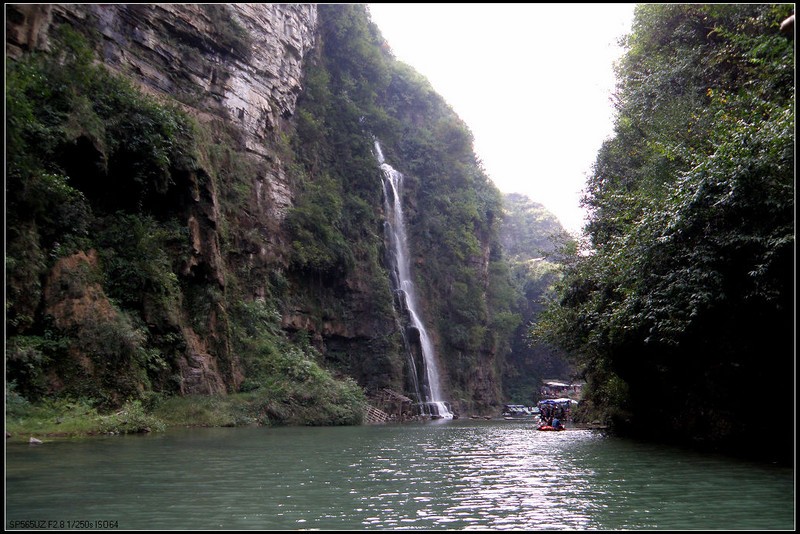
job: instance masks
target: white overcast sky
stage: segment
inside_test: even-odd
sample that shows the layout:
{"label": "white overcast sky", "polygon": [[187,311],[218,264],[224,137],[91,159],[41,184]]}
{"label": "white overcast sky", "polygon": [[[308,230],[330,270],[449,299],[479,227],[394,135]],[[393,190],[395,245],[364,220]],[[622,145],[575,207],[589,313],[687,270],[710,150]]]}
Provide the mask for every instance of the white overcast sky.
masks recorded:
{"label": "white overcast sky", "polygon": [[613,133],[613,111],[610,99],[614,86],[613,62],[622,55],[617,40],[630,31],[635,4],[369,4],[370,14],[397,58],[420,72],[466,123],[475,138],[475,150],[489,175],[501,191],[523,193],[550,210],[571,233],[580,233],[585,216],[579,205],[585,181],[603,141]]}

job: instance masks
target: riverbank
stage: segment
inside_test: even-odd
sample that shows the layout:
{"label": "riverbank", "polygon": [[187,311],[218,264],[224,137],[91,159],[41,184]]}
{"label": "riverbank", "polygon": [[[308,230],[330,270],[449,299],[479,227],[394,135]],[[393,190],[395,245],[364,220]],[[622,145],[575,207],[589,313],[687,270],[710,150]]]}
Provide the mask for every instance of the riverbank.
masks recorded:
{"label": "riverbank", "polygon": [[306,406],[274,402],[256,391],[222,396],[180,396],[168,397],[153,395],[142,400],[130,401],[120,408],[109,412],[101,412],[89,400],[49,400],[34,404],[20,398],[10,399],[7,395],[5,426],[7,441],[29,441],[31,437],[41,440],[85,437],[99,435],[160,432],[169,428],[192,427],[286,426],[328,426],[361,423],[360,415],[340,406]]}
{"label": "riverbank", "polygon": [[[203,427],[284,426],[327,426],[347,424],[361,424],[366,421],[353,416],[344,418],[341,407],[328,406],[321,410],[319,406],[306,406],[271,401],[262,393],[254,391],[223,396],[166,396],[154,394],[137,401],[130,401],[120,408],[109,412],[101,412],[90,400],[52,399],[33,404],[18,396],[7,396],[5,427],[7,440],[14,442],[28,442],[32,437],[44,441],[55,439],[76,438],[100,435],[160,432],[170,428]],[[569,426],[582,429],[606,429],[606,425],[573,423]],[[492,419],[492,416],[472,415],[471,419]]]}

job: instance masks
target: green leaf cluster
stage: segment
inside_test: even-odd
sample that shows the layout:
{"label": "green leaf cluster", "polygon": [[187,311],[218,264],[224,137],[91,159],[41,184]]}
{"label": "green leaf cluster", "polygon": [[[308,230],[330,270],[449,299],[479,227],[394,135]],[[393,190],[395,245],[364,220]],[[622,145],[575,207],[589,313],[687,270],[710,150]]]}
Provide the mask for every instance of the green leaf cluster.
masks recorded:
{"label": "green leaf cluster", "polygon": [[570,379],[574,373],[571,365],[563,351],[553,345],[530,338],[530,326],[536,323],[545,306],[546,300],[552,296],[553,286],[562,276],[562,261],[576,245],[574,239],[568,235],[556,218],[541,205],[521,194],[505,194],[503,198],[503,217],[500,235],[507,261],[512,290],[501,294],[504,300],[511,303],[517,319],[508,336],[510,352],[503,362],[502,371],[503,389],[506,401],[529,405],[539,400],[542,380],[555,378]]}
{"label": "green leaf cluster", "polygon": [[[500,196],[474,155],[471,133],[447,104],[417,72],[396,60],[363,5],[321,5],[318,55],[305,67],[304,92],[299,96],[293,149],[299,165],[292,174],[297,184],[296,201],[286,220],[292,239],[292,260],[294,268],[323,287],[335,288],[335,280],[371,277],[383,313],[391,314],[391,297],[385,261],[382,221],[382,179],[373,146],[378,139],[388,162],[405,176],[404,204],[419,294],[425,295],[425,320],[439,335],[440,358],[454,393],[470,399],[475,366],[481,366],[494,375],[512,320],[509,301],[499,297],[510,283],[507,270],[503,270],[498,231],[503,209]],[[346,364],[349,371],[371,383],[370,373],[383,373],[400,361],[395,354],[383,364],[365,360],[358,370],[352,361],[358,356],[340,355],[335,357]],[[496,403],[498,390],[486,396]],[[472,368],[457,363],[469,360]]]}
{"label": "green leaf cluster", "polygon": [[[790,14],[790,5],[650,5],[638,6],[627,53],[619,65],[618,112],[615,134],[600,150],[584,201],[592,213],[587,229],[591,250],[575,259],[542,331],[578,355],[590,376],[606,376],[625,381],[626,400],[615,394],[604,400],[611,409],[624,405],[631,427],[665,437],[723,443],[730,446],[746,444],[757,425],[782,424],[791,400],[792,338],[792,309],[794,226],[794,44],[777,32],[780,22]],[[766,413],[748,399],[750,391],[770,383],[771,407]],[[594,391],[599,395],[604,381],[595,381]]]}
{"label": "green leaf cluster", "polygon": [[[277,266],[250,270],[238,257],[265,243],[243,210],[260,169],[241,150],[225,127],[211,123],[214,135],[207,134],[179,109],[145,95],[95,62],[88,40],[66,25],[60,25],[53,54],[31,53],[8,65],[7,76],[7,292],[8,340],[6,352],[7,375],[25,401],[86,403],[102,410],[117,409],[98,424],[96,412],[84,414],[101,431],[125,432],[158,425],[144,416],[151,407],[136,403],[155,394],[173,395],[181,390],[180,364],[189,343],[187,332],[204,337],[208,351],[214,355],[227,386],[234,388],[239,364],[246,369],[245,389],[262,392],[258,402],[276,404],[269,421],[322,424],[359,422],[363,412],[363,391],[351,381],[332,377],[309,351],[294,345],[280,328],[278,301],[290,284]],[[101,302],[103,312],[59,328],[43,310],[45,278],[56,261],[93,249],[97,251],[98,267],[86,265],[67,273],[59,287],[51,287],[53,302]],[[187,204],[199,206],[198,231],[225,255],[217,266],[202,262],[189,226]],[[256,283],[266,292],[262,310],[243,286]],[[209,17],[223,17],[217,8],[208,7]]]}
{"label": "green leaf cluster", "polygon": [[[10,351],[6,352],[11,376],[18,378],[20,390],[36,399],[50,387],[43,377],[52,365],[69,378],[65,394],[92,397],[112,406],[150,386],[150,378],[162,375],[167,367],[159,350],[150,341],[137,316],[154,298],[164,302],[175,299],[177,281],[168,251],[186,241],[174,221],[161,220],[176,174],[195,165],[194,125],[183,113],[145,97],[128,83],[94,63],[88,41],[68,26],[60,26],[54,35],[56,54],[32,53],[8,65],[6,95],[8,144],[7,149],[7,278]],[[103,285],[118,303],[114,317],[96,317],[76,331],[60,331],[41,313],[43,279],[48,269],[59,259],[89,249],[97,249],[104,264],[99,272],[88,272],[78,286]],[[69,351],[77,350],[91,358],[94,374],[87,377],[84,369],[70,369]],[[59,339],[57,345],[36,340]]]}

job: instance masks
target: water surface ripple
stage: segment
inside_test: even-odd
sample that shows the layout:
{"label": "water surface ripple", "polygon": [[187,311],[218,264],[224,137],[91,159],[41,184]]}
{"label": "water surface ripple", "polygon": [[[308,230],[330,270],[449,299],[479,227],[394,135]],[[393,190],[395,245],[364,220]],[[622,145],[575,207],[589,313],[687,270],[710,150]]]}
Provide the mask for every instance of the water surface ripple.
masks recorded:
{"label": "water surface ripple", "polygon": [[794,486],[792,470],[611,438],[592,431],[536,432],[530,424],[501,421],[449,420],[441,423],[352,427],[208,429],[172,430],[160,435],[108,437],[49,443],[36,447],[20,444],[6,444],[6,528],[15,527],[13,521],[116,520],[120,529],[454,529],[538,530],[663,529],[794,529]]}

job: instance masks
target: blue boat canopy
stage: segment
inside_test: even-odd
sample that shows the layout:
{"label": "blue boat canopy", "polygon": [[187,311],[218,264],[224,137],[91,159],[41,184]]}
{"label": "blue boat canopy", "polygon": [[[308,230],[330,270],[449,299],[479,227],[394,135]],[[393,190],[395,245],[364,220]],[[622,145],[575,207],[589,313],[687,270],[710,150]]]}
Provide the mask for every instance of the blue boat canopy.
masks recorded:
{"label": "blue boat canopy", "polygon": [[566,404],[572,404],[577,405],[578,401],[573,399],[567,398],[559,398],[555,399],[546,399],[539,401],[539,405],[553,404],[553,405],[557,404],[561,405]]}

